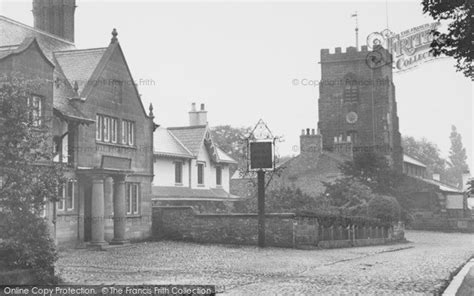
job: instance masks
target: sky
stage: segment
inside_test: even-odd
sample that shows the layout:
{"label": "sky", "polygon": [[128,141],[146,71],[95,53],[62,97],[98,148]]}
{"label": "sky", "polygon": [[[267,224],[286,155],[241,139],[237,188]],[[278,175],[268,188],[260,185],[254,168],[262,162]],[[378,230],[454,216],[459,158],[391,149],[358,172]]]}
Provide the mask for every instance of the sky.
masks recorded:
{"label": "sky", "polygon": [[[76,48],[108,47],[113,27],[117,29],[120,42],[145,106],[153,103],[156,123],[166,127],[187,125],[191,102],[205,103],[210,126],[229,124],[238,127],[253,126],[262,118],[275,135],[282,137],[284,141],[278,144],[279,155],[295,155],[299,153],[299,135],[303,128],[316,128],[318,120],[318,86],[294,84],[294,80],[316,81],[321,80],[320,49],[355,46],[355,18],[349,17],[357,10],[359,27],[359,45],[365,45],[368,34],[388,28],[397,33],[434,21],[428,16],[423,15],[420,1],[305,1],[301,2],[239,1],[188,1],[158,2],[146,1],[98,1],[76,0]],[[438,145],[444,158],[448,156],[450,145],[449,136],[452,124],[457,127],[469,156],[468,163],[473,168],[473,93],[472,82],[454,69],[455,61],[449,57],[421,64],[410,71],[393,74],[402,136],[424,137]],[[33,24],[31,1],[0,0],[0,14],[29,25]]]}

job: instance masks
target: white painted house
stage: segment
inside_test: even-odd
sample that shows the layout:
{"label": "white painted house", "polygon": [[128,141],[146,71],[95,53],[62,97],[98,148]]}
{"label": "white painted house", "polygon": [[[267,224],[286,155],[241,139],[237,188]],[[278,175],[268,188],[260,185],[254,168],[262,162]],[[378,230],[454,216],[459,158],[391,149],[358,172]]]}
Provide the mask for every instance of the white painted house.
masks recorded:
{"label": "white painted house", "polygon": [[221,150],[213,140],[207,121],[207,111],[202,103],[200,110],[196,110],[196,104],[193,102],[189,117],[189,126],[180,127],[158,128],[154,133],[154,175],[152,191],[154,201],[223,201],[237,198],[229,193],[229,185],[230,179],[229,166],[238,163]]}

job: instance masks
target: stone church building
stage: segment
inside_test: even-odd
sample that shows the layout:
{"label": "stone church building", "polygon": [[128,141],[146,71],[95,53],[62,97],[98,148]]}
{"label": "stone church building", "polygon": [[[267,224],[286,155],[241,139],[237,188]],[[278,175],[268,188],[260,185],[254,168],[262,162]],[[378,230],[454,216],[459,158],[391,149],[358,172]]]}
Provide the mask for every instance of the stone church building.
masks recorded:
{"label": "stone church building", "polygon": [[30,98],[37,110],[38,123],[45,126],[53,139],[54,161],[67,165],[67,182],[59,191],[61,201],[46,206],[44,215],[51,223],[53,234],[59,245],[89,245],[121,244],[130,240],[148,237],[151,231],[151,184],[153,177],[153,132],[156,127],[151,110],[147,115],[118,39],[118,32],[114,29],[111,36],[104,36],[104,47],[87,49],[77,49],[74,43],[74,12],[76,8],[75,0],[50,1],[46,0],[34,0],[33,4],[34,28],[0,15],[0,71],[2,75],[20,75],[24,78],[46,82]]}
{"label": "stone church building", "polygon": [[[395,89],[392,79],[392,67],[388,64],[377,67],[371,67],[367,60],[371,53],[365,45],[358,49],[349,46],[344,53],[338,46],[332,54],[328,49],[321,49],[321,78],[318,103],[319,116],[318,129],[312,128],[303,129],[300,138],[300,154],[281,164],[283,168],[281,175],[274,177],[273,186],[287,186],[299,188],[304,192],[314,196],[321,194],[325,189],[323,182],[332,182],[341,176],[339,166],[344,162],[352,159],[355,153],[370,151],[381,153],[386,156],[392,166],[401,172],[403,165],[403,151],[401,145],[401,136],[399,130]],[[231,182],[231,193],[246,196],[252,195],[249,188],[254,176],[241,176],[237,171],[233,176]],[[380,52],[389,58],[390,54],[381,47]]]}

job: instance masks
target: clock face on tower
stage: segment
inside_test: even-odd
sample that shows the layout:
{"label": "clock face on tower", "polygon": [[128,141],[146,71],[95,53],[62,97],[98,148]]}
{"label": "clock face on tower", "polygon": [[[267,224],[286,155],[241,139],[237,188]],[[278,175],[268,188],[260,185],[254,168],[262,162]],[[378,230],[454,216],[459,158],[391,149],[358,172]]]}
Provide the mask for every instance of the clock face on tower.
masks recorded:
{"label": "clock face on tower", "polygon": [[353,124],[357,122],[358,118],[358,117],[357,113],[356,113],[352,111],[346,114],[346,121],[351,124]]}

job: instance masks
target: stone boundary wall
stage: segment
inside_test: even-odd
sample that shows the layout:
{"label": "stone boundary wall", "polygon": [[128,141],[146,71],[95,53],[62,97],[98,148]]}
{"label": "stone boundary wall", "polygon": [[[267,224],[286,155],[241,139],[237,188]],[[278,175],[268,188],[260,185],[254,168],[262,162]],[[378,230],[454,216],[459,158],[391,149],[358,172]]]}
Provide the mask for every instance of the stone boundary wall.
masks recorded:
{"label": "stone boundary wall", "polygon": [[[163,207],[153,207],[153,218],[152,229],[154,238],[196,242],[201,243],[235,244],[240,245],[257,245],[258,239],[258,214],[204,214],[196,212],[191,206],[165,206]],[[282,213],[280,214],[266,214],[266,244],[270,246],[292,248],[333,248],[384,244],[399,241],[404,241],[403,231],[395,233],[393,227],[386,229],[375,227],[364,227],[360,228],[353,226],[344,228],[340,227],[334,227],[324,228],[319,225],[317,218],[300,216],[292,213]]]}
{"label": "stone boundary wall", "polygon": [[461,232],[474,233],[474,219],[470,218],[417,218],[410,225],[412,229],[419,230],[441,231],[448,232]]}

